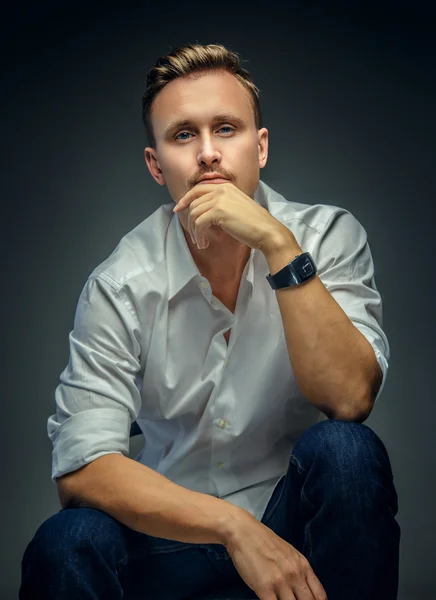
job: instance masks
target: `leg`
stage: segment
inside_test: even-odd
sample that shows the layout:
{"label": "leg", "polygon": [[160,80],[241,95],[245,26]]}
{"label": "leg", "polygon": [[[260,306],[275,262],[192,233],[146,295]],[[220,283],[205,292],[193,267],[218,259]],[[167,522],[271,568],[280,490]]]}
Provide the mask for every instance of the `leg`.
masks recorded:
{"label": "leg", "polygon": [[131,600],[179,600],[209,591],[223,584],[220,568],[222,561],[221,551],[225,548],[218,544],[189,544],[146,535],[130,529],[104,512],[89,508],[73,508],[62,510],[42,523],[25,551],[22,562],[22,579],[18,600],[96,600],[105,598]]}
{"label": "leg", "polygon": [[330,419],[311,426],[302,434],[294,447],[275,512],[270,517],[269,527],[304,554],[326,590],[329,600],[396,600],[398,587],[400,528],[394,517],[399,509],[390,462],[385,446],[375,432],[366,425],[348,421]]}
{"label": "leg", "polygon": [[43,522],[25,550],[22,561],[22,579],[19,594],[19,600],[33,600],[41,598],[48,600],[63,598],[70,600],[79,599],[83,600],[103,598],[123,599],[123,591],[118,579],[118,569],[125,561],[127,553],[124,526],[104,512],[88,508],[63,509]]}

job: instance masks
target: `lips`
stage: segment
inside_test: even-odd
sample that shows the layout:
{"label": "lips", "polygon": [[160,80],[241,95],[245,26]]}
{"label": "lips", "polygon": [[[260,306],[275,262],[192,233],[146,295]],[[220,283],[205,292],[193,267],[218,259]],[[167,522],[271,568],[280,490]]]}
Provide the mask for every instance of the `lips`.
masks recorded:
{"label": "lips", "polygon": [[201,179],[198,183],[216,183],[227,182],[228,180],[228,179],[218,176],[219,177],[215,177],[211,178],[209,177]]}
{"label": "lips", "polygon": [[225,183],[229,181],[227,179],[219,178],[214,178],[212,179],[204,179],[199,182],[200,183]]}

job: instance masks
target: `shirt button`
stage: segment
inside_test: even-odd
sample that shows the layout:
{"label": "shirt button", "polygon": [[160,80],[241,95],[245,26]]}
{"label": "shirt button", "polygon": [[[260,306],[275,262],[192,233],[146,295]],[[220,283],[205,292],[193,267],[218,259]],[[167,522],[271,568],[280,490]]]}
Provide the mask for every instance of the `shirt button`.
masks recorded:
{"label": "shirt button", "polygon": [[219,425],[221,428],[225,428],[227,426],[228,422],[226,419],[220,419],[219,424]]}
{"label": "shirt button", "polygon": [[207,288],[208,286],[208,284],[206,282],[202,281],[200,285],[202,288]]}
{"label": "shirt button", "polygon": [[217,467],[220,468],[222,468],[224,464],[224,462],[219,462],[218,464],[217,462]]}

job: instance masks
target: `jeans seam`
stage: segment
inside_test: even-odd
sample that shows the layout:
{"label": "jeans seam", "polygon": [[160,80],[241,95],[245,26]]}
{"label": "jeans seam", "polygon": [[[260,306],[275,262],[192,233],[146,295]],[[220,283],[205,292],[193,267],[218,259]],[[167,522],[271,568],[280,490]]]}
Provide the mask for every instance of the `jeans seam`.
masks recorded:
{"label": "jeans seam", "polygon": [[[291,457],[291,462],[296,462],[297,469],[300,475],[306,475],[306,471],[302,465],[301,465],[296,456],[292,454]],[[314,509],[314,507],[308,499],[306,495],[304,493],[304,481],[303,484],[301,494],[303,500],[313,509]]]}
{"label": "jeans seam", "polygon": [[[291,461],[297,469],[300,475],[306,475],[306,469],[302,466],[297,457],[293,454],[291,454]],[[310,523],[308,522],[306,526],[308,541],[308,556],[310,559],[313,550],[310,529]],[[301,495],[302,501],[306,503],[311,509],[316,510],[312,504],[308,499],[304,492],[304,481],[301,490]]]}
{"label": "jeans seam", "polygon": [[291,462],[295,462],[296,464],[297,469],[300,474],[305,474],[306,472],[306,471],[302,465],[300,463],[297,458],[294,454],[291,454],[291,458],[290,456]]}

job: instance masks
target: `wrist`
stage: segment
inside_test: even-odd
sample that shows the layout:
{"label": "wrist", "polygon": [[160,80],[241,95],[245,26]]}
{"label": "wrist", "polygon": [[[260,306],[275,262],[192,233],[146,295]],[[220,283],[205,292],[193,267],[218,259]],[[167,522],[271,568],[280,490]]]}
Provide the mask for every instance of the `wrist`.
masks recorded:
{"label": "wrist", "polygon": [[247,519],[254,518],[249,512],[235,505],[231,505],[232,509],[220,519],[220,529],[221,543],[227,548],[235,543],[239,539],[241,530]]}
{"label": "wrist", "polygon": [[287,242],[276,246],[271,250],[265,256],[271,275],[275,275],[277,273],[292,261],[297,256],[303,254],[303,249],[298,244],[295,239],[288,238]]}

